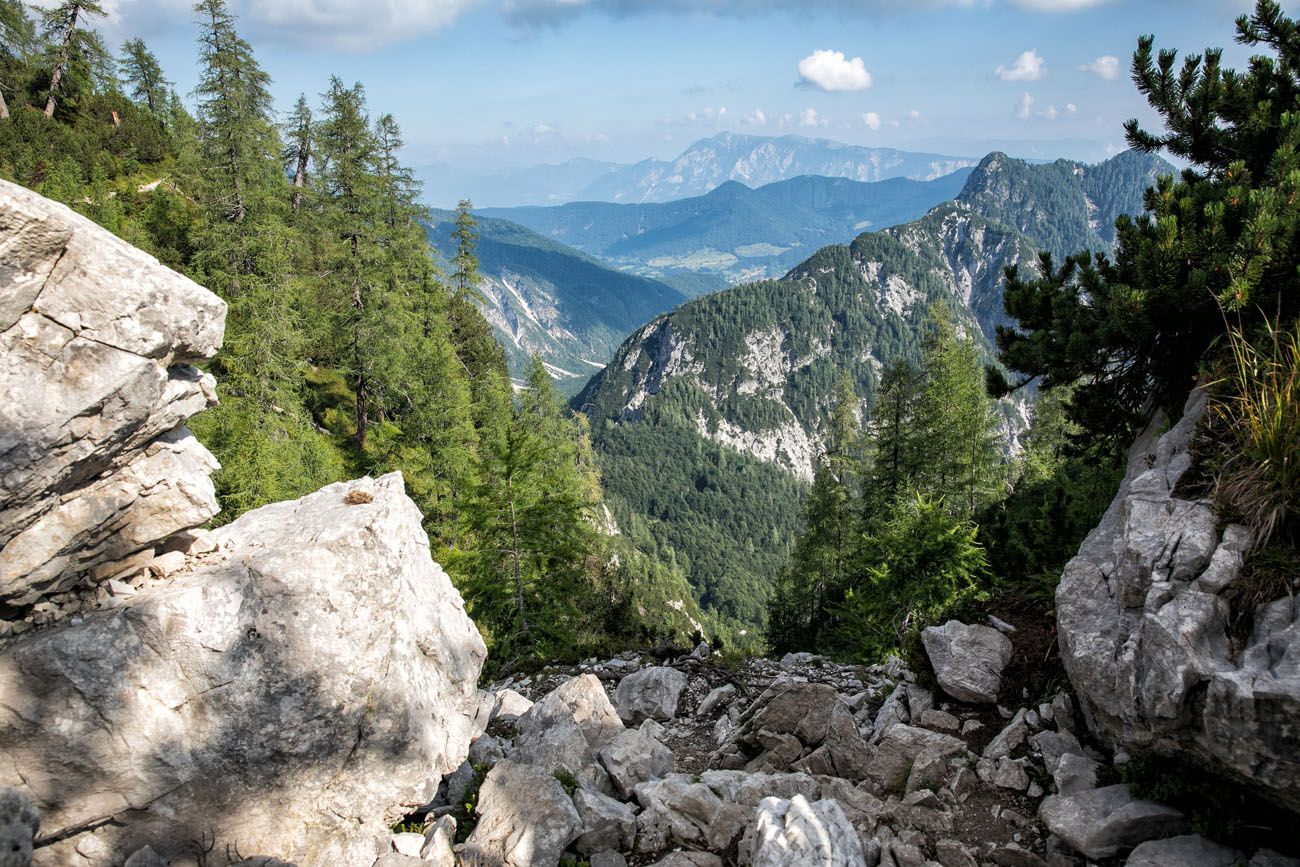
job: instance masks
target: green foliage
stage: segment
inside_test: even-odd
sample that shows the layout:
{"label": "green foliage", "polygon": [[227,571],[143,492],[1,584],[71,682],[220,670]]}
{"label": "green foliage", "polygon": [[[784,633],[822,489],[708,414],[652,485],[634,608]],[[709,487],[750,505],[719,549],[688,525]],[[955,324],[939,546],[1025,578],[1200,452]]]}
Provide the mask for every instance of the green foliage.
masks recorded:
{"label": "green foliage", "polygon": [[987,555],[976,540],[977,528],[972,522],[952,517],[941,501],[917,494],[913,499],[898,503],[891,517],[864,539],[855,572],[833,614],[832,636],[827,643],[851,659],[874,662],[905,645],[909,638],[956,606],[975,597],[988,577]]}
{"label": "green foliage", "polygon": [[1086,437],[1125,440],[1149,403],[1175,408],[1191,385],[1200,362],[1226,331],[1220,305],[1239,316],[1246,333],[1267,313],[1286,323],[1300,311],[1296,269],[1300,261],[1300,213],[1291,205],[1300,189],[1300,115],[1295,112],[1300,52],[1296,26],[1272,0],[1258,0],[1254,14],[1237,19],[1237,42],[1265,49],[1244,73],[1222,68],[1220,49],[1188,56],[1178,67],[1176,51],[1164,50],[1153,56],[1151,36],[1139,40],[1133,66],[1135,83],[1163,119],[1167,131],[1157,136],[1131,121],[1126,125],[1129,144],[1146,152],[1166,149],[1191,165],[1178,179],[1163,177],[1145,196],[1150,215],[1116,221],[1117,249],[1113,260],[1081,253],[1057,267],[1045,257],[1036,277],[1007,271],[1006,305],[1019,327],[998,332],[1003,363],[1048,387],[1079,383],[1069,409]]}

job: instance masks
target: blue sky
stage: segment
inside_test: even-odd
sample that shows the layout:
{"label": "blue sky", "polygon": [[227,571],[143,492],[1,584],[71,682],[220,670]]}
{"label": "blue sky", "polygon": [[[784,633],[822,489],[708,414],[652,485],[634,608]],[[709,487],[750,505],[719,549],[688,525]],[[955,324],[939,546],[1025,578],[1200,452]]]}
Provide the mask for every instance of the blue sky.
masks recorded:
{"label": "blue sky", "polygon": [[[1232,43],[1232,20],[1254,4],[1246,0],[579,0],[231,0],[244,32],[272,77],[278,102],[286,110],[299,93],[320,94],[331,74],[365,83],[373,112],[392,111],[403,126],[410,163],[446,162],[469,167],[534,164],[583,157],[629,162],[651,156],[671,157],[694,140],[725,130],[767,135],[793,133],[863,144],[977,157],[995,148],[1021,156],[1099,159],[1123,144],[1121,123],[1130,116],[1153,120],[1128,78],[1128,62],[1139,34],[1156,33],[1157,44],[1187,51],[1222,45],[1231,64],[1242,66],[1249,52]],[[187,0],[110,0],[105,33],[113,41],[136,34],[145,37],[183,93],[194,85],[194,25]],[[1294,14],[1300,0],[1282,5]]]}

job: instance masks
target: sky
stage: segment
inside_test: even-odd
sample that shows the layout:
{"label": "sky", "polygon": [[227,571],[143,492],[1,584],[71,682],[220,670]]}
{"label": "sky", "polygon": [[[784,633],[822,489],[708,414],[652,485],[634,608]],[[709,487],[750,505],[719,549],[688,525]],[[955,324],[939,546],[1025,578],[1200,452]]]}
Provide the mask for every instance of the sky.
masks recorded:
{"label": "sky", "polygon": [[[472,169],[560,162],[577,157],[624,162],[675,156],[695,140],[725,131],[764,135],[798,134],[857,144],[977,157],[996,149],[1021,157],[1099,160],[1123,148],[1122,122],[1131,117],[1159,126],[1127,75],[1138,35],[1155,33],[1158,46],[1192,52],[1221,45],[1228,65],[1243,66],[1251,51],[1232,42],[1234,18],[1254,6],[1252,0],[363,0],[229,0],[261,64],[272,75],[278,107],[286,113],[301,92],[317,103],[331,75],[365,84],[372,113],[393,112],[404,129],[407,164],[443,163]],[[109,42],[143,36],[183,95],[195,85],[195,24],[188,0],[104,0],[110,16],[101,28]],[[1294,15],[1300,0],[1282,3]]]}

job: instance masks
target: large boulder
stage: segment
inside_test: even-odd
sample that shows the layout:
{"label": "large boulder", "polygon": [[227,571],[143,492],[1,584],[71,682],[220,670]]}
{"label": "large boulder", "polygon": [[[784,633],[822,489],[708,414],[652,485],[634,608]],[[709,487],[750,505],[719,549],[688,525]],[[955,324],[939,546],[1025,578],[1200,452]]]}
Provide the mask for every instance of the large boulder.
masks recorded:
{"label": "large boulder", "polygon": [[1168,806],[1134,798],[1126,785],[1118,784],[1073,794],[1048,796],[1040,805],[1039,816],[1048,829],[1075,850],[1093,860],[1100,860],[1131,849],[1149,840],[1162,839],[1185,832],[1189,823],[1182,813]]}
{"label": "large boulder", "polygon": [[188,417],[217,402],[213,380],[192,365],[209,360],[221,345],[226,305],[216,296],[68,208],[8,182],[0,181],[0,382],[0,604],[23,607],[91,581],[114,577],[115,567],[173,533],[205,522],[219,510],[209,475],[217,466],[215,460],[182,426]]}
{"label": "large boulder", "polygon": [[1131,448],[1127,475],[1109,510],[1064,570],[1056,595],[1060,655],[1090,726],[1113,747],[1192,757],[1294,810],[1300,810],[1300,728],[1292,723],[1300,714],[1300,599],[1284,598],[1260,606],[1254,613],[1254,629],[1242,648],[1233,648],[1225,631],[1230,607],[1222,595],[1239,581],[1251,534],[1238,525],[1222,526],[1209,501],[1184,499],[1175,490],[1192,463],[1188,449],[1205,408],[1206,394],[1199,388],[1189,397],[1182,418],[1162,435],[1166,420],[1158,417]]}
{"label": "large boulder", "polygon": [[922,631],[922,641],[935,672],[936,679],[945,692],[959,701],[989,704],[996,703],[1001,686],[1002,671],[1011,658],[1013,649],[1011,641],[998,630],[985,626],[964,624],[954,619],[941,626],[929,627]]}
{"label": "large boulder", "polygon": [[599,751],[625,729],[598,678],[591,674],[585,674],[566,681],[526,710],[517,720],[518,733],[511,758],[543,768],[548,772],[563,770],[573,775],[596,762]]}
{"label": "large boulder", "polygon": [[865,867],[866,860],[860,838],[838,803],[830,799],[810,802],[800,794],[789,800],[773,797],[762,799],[757,810],[751,852],[751,867]]}
{"label": "large boulder", "polygon": [[871,759],[870,749],[859,733],[851,711],[833,687],[823,684],[781,681],[768,688],[740,718],[737,730],[714,752],[713,763],[720,768],[767,772],[793,771],[861,780],[866,776]]}
{"label": "large boulder", "polygon": [[618,684],[615,697],[619,715],[629,724],[635,724],[647,719],[667,721],[675,717],[681,694],[688,682],[687,676],[682,672],[670,667],[654,666],[627,675]]}
{"label": "large boulder", "polygon": [[582,833],[583,823],[573,802],[553,775],[536,767],[507,760],[494,767],[480,787],[476,811],[480,818],[460,855],[460,863],[477,867],[555,867],[566,848]]}
{"label": "large boulder", "polygon": [[373,863],[376,843],[405,806],[428,803],[441,775],[461,765],[469,744],[485,647],[448,577],[432,559],[419,510],[405,494],[400,474],[333,485],[302,499],[263,507],[216,531],[218,550],[194,569],[113,609],[24,636],[0,650],[0,785],[22,786],[34,797],[49,837],[75,828],[96,828],[41,851],[49,864],[112,865],[146,844],[168,859],[199,840],[245,856],[274,856],[302,866]]}

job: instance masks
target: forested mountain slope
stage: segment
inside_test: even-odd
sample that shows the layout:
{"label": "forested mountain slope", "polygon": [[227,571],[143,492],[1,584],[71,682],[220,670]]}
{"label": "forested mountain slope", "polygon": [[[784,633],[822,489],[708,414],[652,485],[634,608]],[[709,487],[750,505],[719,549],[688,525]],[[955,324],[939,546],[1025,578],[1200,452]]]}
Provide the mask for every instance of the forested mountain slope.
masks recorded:
{"label": "forested mountain slope", "polygon": [[[615,270],[580,252],[543,237],[522,226],[503,220],[483,218],[477,220],[479,272],[478,293],[472,297],[504,347],[512,376],[521,381],[531,355],[539,354],[560,390],[569,395],[580,389],[594,370],[601,369],[627,334],[649,319],[673,308],[684,300],[682,293],[660,282]],[[439,256],[449,263],[456,251],[454,211],[430,211],[428,227],[429,242]]]}
{"label": "forested mountain slope", "polygon": [[728,181],[705,195],[664,203],[624,204],[581,202],[549,208],[486,209],[483,214],[515,221],[551,238],[640,273],[659,275],[682,271],[721,275],[732,283],[779,276],[823,246],[846,242],[860,232],[915,220],[930,208],[959,194],[971,170],[962,169],[933,180],[920,181],[898,178],[868,183],[837,177],[801,176],[752,189],[737,181]]}
{"label": "forested mountain slope", "polygon": [[[1031,262],[1039,249],[1052,243],[1071,249],[1107,246],[1090,223],[1068,220],[1071,207],[1086,213],[1088,194],[1082,181],[1092,170],[1066,163],[1034,167],[995,153],[982,162],[960,196],[911,223],[859,236],[850,244],[823,248],[780,280],[751,284],[695,300],[643,327],[622,346],[612,363],[574,401],[589,414],[609,498],[621,523],[644,535],[643,543],[684,567],[706,608],[753,624],[772,578],[785,562],[798,518],[800,495],[821,449],[839,375],[847,373],[865,414],[870,414],[883,368],[899,356],[914,361],[920,356],[926,312],[935,301],[946,301],[955,311],[958,328],[979,337],[990,357],[993,328],[1002,321],[1002,274],[1006,265]],[[1107,208],[1140,200],[1147,174],[1130,171],[1127,188],[1110,190]],[[1058,241],[1044,241],[1014,226],[1046,227]],[[1019,410],[1004,404],[1009,422]]]}

